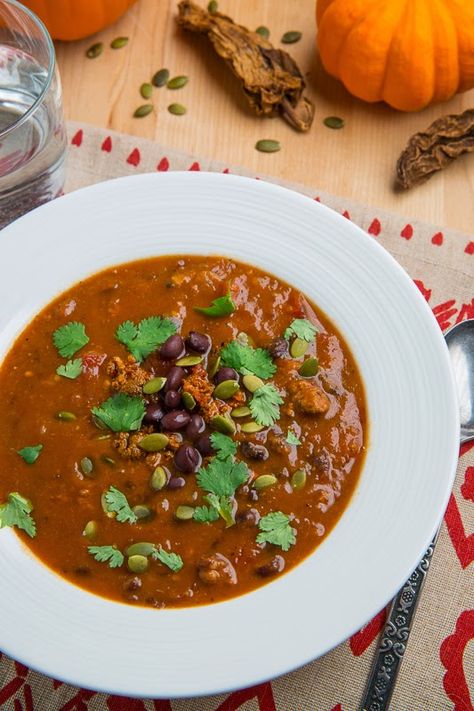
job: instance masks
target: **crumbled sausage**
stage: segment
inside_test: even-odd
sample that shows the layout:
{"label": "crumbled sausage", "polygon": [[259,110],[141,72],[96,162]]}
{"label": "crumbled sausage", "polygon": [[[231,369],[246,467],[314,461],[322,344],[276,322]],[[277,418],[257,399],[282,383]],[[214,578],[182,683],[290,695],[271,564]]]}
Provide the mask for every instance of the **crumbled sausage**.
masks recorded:
{"label": "crumbled sausage", "polygon": [[280,428],[279,427],[277,431],[275,427],[269,431],[266,442],[270,450],[280,455],[284,455],[288,456],[291,450],[291,446],[285,441],[285,438]]}
{"label": "crumbled sausage", "polygon": [[142,584],[142,580],[137,576],[132,577],[128,577],[124,582],[123,587],[124,591],[128,592],[132,592],[137,590],[141,588]]}
{"label": "crumbled sausage", "polygon": [[207,423],[214,417],[218,415],[223,415],[231,410],[231,406],[223,401],[215,400],[212,396],[214,386],[209,380],[207,372],[202,365],[197,365],[191,369],[190,373],[185,379],[183,383],[183,391],[192,395],[201,408],[201,414]]}
{"label": "crumbled sausage", "polygon": [[244,457],[257,460],[265,461],[269,457],[269,453],[266,447],[262,445],[256,444],[249,441],[245,441],[240,445],[240,450]]}
{"label": "crumbled sausage", "polygon": [[109,362],[107,366],[107,372],[111,380],[111,389],[133,395],[141,394],[143,385],[150,379],[150,374],[142,368],[138,364],[133,356],[129,355],[125,362],[119,357],[113,357]]}
{"label": "crumbled sausage", "polygon": [[291,386],[291,391],[296,408],[302,412],[308,414],[321,414],[327,412],[330,405],[330,401],[327,395],[319,386],[304,380],[296,380]]}
{"label": "crumbled sausage", "polygon": [[237,575],[233,566],[227,558],[219,553],[207,556],[202,556],[198,563],[198,574],[201,581],[209,585],[213,585],[218,583],[233,584],[237,584]]}
{"label": "crumbled sausage", "polygon": [[279,555],[276,555],[266,564],[256,568],[256,573],[262,577],[270,577],[278,574],[284,570],[285,565],[285,561],[283,557]]}

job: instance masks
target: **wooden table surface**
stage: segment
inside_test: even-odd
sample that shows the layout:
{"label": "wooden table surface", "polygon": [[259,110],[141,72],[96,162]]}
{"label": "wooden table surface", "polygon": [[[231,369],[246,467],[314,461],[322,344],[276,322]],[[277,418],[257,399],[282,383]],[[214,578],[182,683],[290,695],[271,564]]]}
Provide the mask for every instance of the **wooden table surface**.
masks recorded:
{"label": "wooden table surface", "polygon": [[[315,48],[314,0],[219,0],[219,9],[247,27],[266,25],[276,46],[285,30],[300,30],[304,35],[299,43],[287,46],[307,78],[308,94],[316,106],[315,122],[307,134],[298,133],[279,118],[262,119],[252,113],[236,79],[210,47],[206,39],[180,30],[175,21],[177,0],[140,0],[115,25],[88,39],[72,43],[57,43],[57,51],[63,86],[65,110],[68,118],[152,139],[168,146],[248,168],[257,172],[298,182],[378,207],[466,232],[474,232],[474,155],[467,155],[423,185],[406,192],[396,192],[393,183],[396,160],[410,136],[446,113],[458,112],[474,105],[474,90],[415,114],[402,114],[385,105],[369,105],[351,97],[341,85],[323,72]],[[189,78],[189,84],[181,90],[155,89],[152,99],[156,110],[146,118],[132,118],[135,108],[144,102],[138,88],[162,67],[167,67],[173,75],[186,74]],[[282,147],[280,153],[262,154],[254,149],[255,142],[263,137],[280,140]],[[346,125],[342,130],[330,130],[321,123],[328,114],[343,117]],[[92,60],[86,58],[85,51],[94,41],[104,41],[105,49],[101,56]],[[166,107],[173,102],[180,102],[188,108],[185,116],[170,115]],[[109,49],[110,40],[122,35],[130,37],[128,45],[120,50]]]}

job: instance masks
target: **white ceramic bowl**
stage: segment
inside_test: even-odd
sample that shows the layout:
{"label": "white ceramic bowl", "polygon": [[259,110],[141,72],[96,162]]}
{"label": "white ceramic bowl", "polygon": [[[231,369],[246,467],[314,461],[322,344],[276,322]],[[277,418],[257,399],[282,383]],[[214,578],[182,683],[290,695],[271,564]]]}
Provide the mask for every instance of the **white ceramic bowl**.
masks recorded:
{"label": "white ceramic bowl", "polygon": [[370,424],[370,442],[360,484],[340,522],[319,548],[296,569],[254,592],[227,602],[202,607],[160,611],[111,602],[76,588],[43,566],[9,529],[0,531],[0,649],[36,669],[70,683],[131,696],[174,697],[210,694],[252,684],[282,674],[323,654],[360,628],[389,601],[415,567],[441,520],[455,474],[459,427],[456,397],[445,343],[431,311],[407,275],[380,245],[349,221],[308,198],[264,182],[226,175],[191,173],[149,174],[107,182],[67,195],[23,217],[0,234],[0,357],[39,309],[74,282],[110,265],[152,255],[175,253],[223,254],[260,266],[301,289],[322,308],[344,334],[358,362],[365,383]]}

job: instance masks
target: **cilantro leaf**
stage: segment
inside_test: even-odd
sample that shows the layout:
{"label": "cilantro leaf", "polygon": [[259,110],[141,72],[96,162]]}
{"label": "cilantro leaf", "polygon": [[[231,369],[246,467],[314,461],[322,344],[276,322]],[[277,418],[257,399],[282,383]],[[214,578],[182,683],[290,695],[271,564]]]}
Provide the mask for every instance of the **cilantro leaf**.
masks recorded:
{"label": "cilantro leaf", "polygon": [[32,503],[17,492],[8,493],[8,501],[0,505],[0,529],[4,527],[16,527],[23,530],[32,538],[36,536],[36,523],[30,514],[33,509]]}
{"label": "cilantro leaf", "polygon": [[89,338],[86,334],[84,324],[79,322],[69,322],[56,330],[53,334],[53,342],[60,355],[65,358],[70,358],[79,350],[89,342]]}
{"label": "cilantro leaf", "polygon": [[193,519],[200,523],[210,523],[214,522],[219,519],[219,513],[215,507],[211,506],[199,506],[194,509]]}
{"label": "cilantro leaf", "polygon": [[177,572],[181,570],[184,564],[181,556],[175,553],[166,551],[161,546],[152,553],[152,557],[156,560],[158,560],[165,565],[174,572]]}
{"label": "cilantro leaf", "polygon": [[316,327],[311,322],[306,319],[295,319],[285,331],[284,336],[287,340],[293,336],[305,341],[309,342],[313,340],[318,332]]}
{"label": "cilantro leaf", "polygon": [[24,459],[27,464],[32,465],[38,458],[43,448],[42,444],[32,446],[26,446],[16,452]]}
{"label": "cilantro leaf", "polygon": [[281,547],[283,551],[288,551],[291,545],[296,543],[295,531],[291,528],[289,516],[279,511],[277,512],[272,512],[262,517],[259,522],[260,532],[256,538],[257,543],[270,543]]}
{"label": "cilantro leaf", "polygon": [[88,546],[88,552],[99,562],[108,562],[110,568],[117,568],[122,566],[124,561],[124,556],[121,551],[115,547],[117,546],[105,545],[103,546]]}
{"label": "cilantro leaf", "polygon": [[211,306],[207,307],[194,307],[194,310],[207,316],[212,317],[217,317],[229,315],[236,310],[236,306],[231,297],[230,291],[228,291],[226,295],[215,299],[211,302]]}
{"label": "cilantro leaf", "polygon": [[283,404],[283,399],[274,385],[270,383],[266,383],[255,391],[249,405],[253,419],[259,424],[265,426],[269,426],[273,425],[280,415],[280,410],[279,405]]}
{"label": "cilantro leaf", "polygon": [[201,468],[197,474],[197,481],[199,486],[206,491],[213,494],[218,497],[229,497],[233,496],[237,488],[248,479],[249,473],[247,466],[244,462],[235,462],[229,458],[223,460],[213,457],[206,468]]}
{"label": "cilantro leaf", "polygon": [[288,430],[286,438],[286,442],[291,445],[297,445],[295,446],[301,445],[301,442],[295,434],[289,429]]}
{"label": "cilantro leaf", "polygon": [[213,432],[210,436],[212,446],[215,452],[215,456],[220,460],[235,456],[237,449],[237,444],[232,439],[232,438],[224,434],[217,432]]}
{"label": "cilantro leaf", "polygon": [[159,316],[153,316],[140,321],[138,325],[131,321],[126,321],[119,325],[116,331],[116,337],[118,341],[125,345],[138,362],[140,362],[147,357],[177,331],[176,325],[171,319],[163,318]]}
{"label": "cilantro leaf", "polygon": [[244,345],[235,339],[222,348],[221,355],[222,364],[233,368],[242,374],[254,374],[261,378],[268,378],[276,371],[276,367],[272,360],[268,351],[261,348],[254,348]]}
{"label": "cilantro leaf", "polygon": [[56,373],[61,376],[70,379],[75,379],[81,374],[82,370],[82,358],[78,358],[73,360],[68,360],[65,365],[61,365],[56,369]]}
{"label": "cilantro leaf", "polygon": [[116,520],[122,523],[127,522],[133,524],[137,522],[137,517],[131,508],[125,495],[120,490],[113,486],[110,486],[109,490],[105,494],[105,503],[108,513],[117,513]]}
{"label": "cilantro leaf", "polygon": [[214,494],[210,492],[205,498],[212,507],[216,510],[218,514],[226,523],[226,528],[228,528],[235,524],[233,497],[225,496],[218,497]]}
{"label": "cilantro leaf", "polygon": [[145,406],[143,400],[138,396],[131,396],[124,393],[119,393],[109,398],[98,407],[91,408],[93,416],[97,418],[106,426],[114,432],[126,432],[136,430],[140,428],[145,412]]}

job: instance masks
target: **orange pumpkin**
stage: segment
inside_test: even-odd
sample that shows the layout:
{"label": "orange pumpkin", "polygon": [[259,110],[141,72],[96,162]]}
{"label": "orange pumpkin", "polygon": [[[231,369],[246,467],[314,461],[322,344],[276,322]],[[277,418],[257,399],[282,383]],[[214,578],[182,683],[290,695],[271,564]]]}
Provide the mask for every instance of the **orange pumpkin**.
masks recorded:
{"label": "orange pumpkin", "polygon": [[328,73],[341,80],[350,93],[368,102],[384,101],[396,108],[405,111],[420,110],[432,102],[447,100],[456,93],[474,88],[474,0],[368,0],[318,0],[316,10],[318,29],[318,44],[322,63]]}
{"label": "orange pumpkin", "polygon": [[79,39],[95,33],[116,21],[136,0],[21,0],[26,5],[41,18],[47,27],[53,39],[70,40]]}

